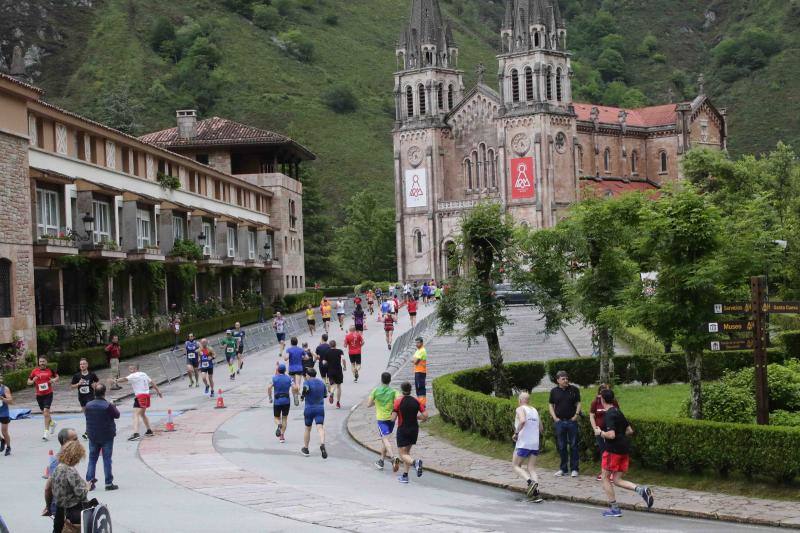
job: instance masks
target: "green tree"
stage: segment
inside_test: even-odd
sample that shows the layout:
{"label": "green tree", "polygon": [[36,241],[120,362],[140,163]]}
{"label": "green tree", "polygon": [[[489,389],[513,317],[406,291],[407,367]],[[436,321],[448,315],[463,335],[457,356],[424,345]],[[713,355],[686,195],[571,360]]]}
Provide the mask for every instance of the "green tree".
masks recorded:
{"label": "green tree", "polygon": [[354,195],[345,209],[346,213],[345,225],[336,229],[333,244],[333,259],[341,279],[349,283],[359,282],[368,279],[391,279],[396,276],[396,250],[394,208],[384,207],[376,194],[365,191],[360,191]]}
{"label": "green tree", "polygon": [[159,53],[163,54],[165,50],[171,50],[172,43],[175,39],[175,28],[171,21],[165,17],[159,17],[154,23],[151,29],[149,39],[150,45],[153,50]]}
{"label": "green tree", "polygon": [[598,58],[597,63],[597,67],[601,74],[604,80],[608,82],[613,81],[622,77],[625,71],[625,62],[621,53],[613,49],[605,49]]}
{"label": "green tree", "polygon": [[303,62],[310,62],[314,54],[314,43],[304,36],[299,30],[294,29],[280,34],[279,38],[284,44],[287,54]]}
{"label": "green tree", "polygon": [[323,203],[318,180],[304,167],[301,172],[300,179],[303,186],[303,199],[302,206],[305,262],[306,277],[310,285],[315,282],[330,281],[334,273],[331,260],[331,243],[334,237],[333,220],[326,212]]}
{"label": "green tree", "polygon": [[331,88],[324,93],[321,98],[322,102],[330,109],[336,113],[350,113],[356,111],[359,105],[357,97],[349,87],[342,85],[338,85]]}
{"label": "green tree", "polygon": [[511,392],[509,383],[503,363],[503,356],[499,341],[499,333],[508,321],[503,313],[503,304],[495,296],[495,284],[503,280],[506,262],[514,256],[511,252],[513,246],[514,226],[512,218],[503,212],[499,204],[480,204],[464,216],[461,222],[461,234],[451,259],[459,266],[463,274],[449,281],[449,287],[439,307],[440,333],[452,333],[458,326],[462,338],[471,346],[479,336],[486,340],[492,369],[493,390],[496,396],[509,397]]}
{"label": "green tree", "polygon": [[253,21],[255,25],[265,30],[272,30],[276,28],[280,21],[280,15],[277,9],[273,6],[269,5],[258,4],[253,7]]}

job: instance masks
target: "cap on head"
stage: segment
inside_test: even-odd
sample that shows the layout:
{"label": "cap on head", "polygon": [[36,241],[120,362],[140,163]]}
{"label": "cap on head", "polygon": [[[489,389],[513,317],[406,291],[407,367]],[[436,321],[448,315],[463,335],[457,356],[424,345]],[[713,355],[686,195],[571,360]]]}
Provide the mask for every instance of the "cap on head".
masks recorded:
{"label": "cap on head", "polygon": [[226,335],[232,335],[232,330],[228,329],[227,331],[226,329]]}
{"label": "cap on head", "polygon": [[278,371],[281,373],[285,373],[286,371],[286,365],[282,363],[281,362],[278,366]]}

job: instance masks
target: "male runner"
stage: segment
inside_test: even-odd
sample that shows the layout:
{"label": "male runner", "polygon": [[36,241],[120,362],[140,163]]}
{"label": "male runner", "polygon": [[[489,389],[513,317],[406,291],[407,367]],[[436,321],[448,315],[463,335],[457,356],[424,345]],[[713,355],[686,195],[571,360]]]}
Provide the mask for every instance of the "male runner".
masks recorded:
{"label": "male runner", "polygon": [[417,337],[415,340],[416,347],[417,349],[412,357],[412,361],[414,365],[414,370],[415,392],[420,402],[424,405],[426,405],[426,389],[427,367],[427,351],[424,345],[423,337]]}
{"label": "male runner", "polygon": [[200,361],[199,365],[205,387],[205,394],[209,394],[210,390],[210,397],[213,398],[215,394],[213,378],[215,354],[213,348],[208,345],[208,340],[204,338],[200,341],[199,361]]}
{"label": "male runner", "polygon": [[[290,390],[292,386],[292,378],[286,375],[286,365],[282,363],[277,366],[278,374],[274,375],[267,389],[269,400],[273,405],[273,412],[276,425],[275,435],[279,438],[280,443],[285,443],[285,433],[288,421],[288,416],[290,408]],[[273,401],[273,388],[274,390],[274,404]]]}
{"label": "male runner", "polygon": [[392,340],[394,328],[394,316],[390,313],[386,313],[383,317],[385,336],[387,344],[387,348],[391,351],[392,344]]}
{"label": "male runner", "polygon": [[130,441],[136,441],[141,439],[139,432],[139,424],[141,420],[146,428],[145,436],[154,436],[146,411],[150,406],[150,390],[151,386],[156,392],[159,398],[164,398],[156,383],[154,383],[146,373],[140,371],[138,364],[133,363],[128,366],[130,374],[123,378],[114,379],[114,383],[125,382],[130,382],[134,396],[133,434],[127,439]]}
{"label": "male runner", "polygon": [[53,399],[54,384],[58,382],[59,378],[58,374],[47,366],[47,359],[44,357],[38,357],[39,366],[32,370],[27,381],[27,386],[34,386],[36,391],[36,399],[44,418],[44,431],[42,441],[48,441],[48,434],[53,435],[56,425],[50,415],[50,409]]}
{"label": "male runner", "polygon": [[303,363],[304,377],[306,377],[308,368],[314,368],[315,364],[315,359],[314,355],[311,351],[307,342],[302,343],[302,347],[304,354],[303,359]]}
{"label": "male runner", "polygon": [[280,346],[278,357],[282,356],[285,345],[285,329],[286,325],[285,320],[280,312],[276,312],[275,316],[273,319],[272,326],[275,332],[277,340]]}
{"label": "male runner", "polygon": [[348,349],[348,351],[354,382],[358,382],[359,372],[361,366],[362,352],[362,347],[365,343],[364,338],[361,332],[357,331],[355,326],[351,326],[349,332],[346,336],[344,342]]}
{"label": "male runner", "polygon": [[310,335],[314,335],[316,327],[315,313],[311,305],[312,304],[308,304],[306,310],[307,320],[307,324],[309,331]]}
{"label": "male runner", "polygon": [[325,384],[317,377],[315,369],[309,369],[308,374],[309,378],[305,381],[302,395],[305,402],[304,413],[304,422],[305,426],[304,439],[304,445],[300,453],[306,457],[310,456],[308,448],[310,440],[311,427],[315,422],[319,435],[321,456],[325,460],[328,456],[324,443],[325,439],[324,420],[325,416],[324,405],[325,392],[326,392]]}
{"label": "male runner", "polygon": [[434,291],[434,297],[437,302],[442,300],[443,289],[439,286],[435,286]]}
{"label": "male runner", "polygon": [[[83,358],[79,361],[79,371],[73,375],[70,386],[72,390],[78,389],[78,398],[81,408],[81,412],[85,412],[85,407],[87,403],[95,398],[94,389],[99,380],[98,376],[93,372],[89,371],[89,365],[87,359]],[[87,432],[82,435],[84,440],[88,440]]]}
{"label": "male runner", "polygon": [[331,311],[332,313],[331,305],[327,298],[323,298],[320,307],[320,312],[322,317],[323,325],[325,333],[329,333],[330,322],[331,318]]}
{"label": "male runner", "polygon": [[515,472],[521,476],[527,483],[527,496],[539,502],[538,478],[535,468],[536,459],[539,453],[540,436],[543,432],[543,426],[537,410],[529,404],[529,393],[521,392],[518,399],[519,405],[515,413],[515,431],[512,437],[516,444],[512,459],[512,466]]}
{"label": "male runner", "polygon": [[423,283],[422,290],[422,296],[423,304],[427,306],[430,294],[430,288],[427,281]]}
{"label": "male runner", "polygon": [[373,315],[374,311],[375,294],[373,290],[370,289],[367,293],[367,299],[368,311],[370,315]]}
{"label": "male runner", "polygon": [[9,405],[14,403],[11,389],[4,385],[2,376],[0,376],[0,452],[4,452],[5,457],[11,455],[11,440],[9,431],[10,417],[10,412]]}
{"label": "male runner", "polygon": [[298,346],[298,341],[297,337],[292,337],[290,341],[291,345],[286,351],[286,354],[283,359],[288,362],[288,372],[294,383],[292,389],[295,407],[299,405],[299,396],[301,388],[302,380],[305,371],[303,363],[303,359],[305,356],[305,351]]}
{"label": "male runner", "polygon": [[380,458],[375,462],[375,466],[379,469],[383,469],[386,457],[393,457],[392,461],[393,471],[396,472],[399,470],[400,460],[399,456],[394,455],[391,437],[394,427],[394,423],[392,420],[392,414],[394,403],[399,394],[396,390],[390,387],[391,375],[388,371],[381,374],[381,385],[372,390],[369,396],[367,407],[375,406],[378,431],[382,446]]}
{"label": "male runner", "polygon": [[342,298],[339,298],[336,303],[336,312],[339,324],[340,324],[340,330],[344,331],[345,306],[345,304]]}
{"label": "male runner", "polygon": [[237,321],[234,326],[233,336],[236,341],[236,356],[238,364],[238,367],[235,374],[239,374],[241,369],[243,368],[243,356],[246,332],[241,328],[241,324]]}
{"label": "male runner", "polygon": [[326,383],[326,387],[329,384],[327,376],[327,365],[325,357],[328,350],[330,350],[330,346],[328,343],[328,334],[322,334],[320,344],[316,347],[315,352],[316,360],[318,361],[320,378]]}
{"label": "male runner", "polygon": [[193,333],[189,333],[188,338],[185,342],[187,375],[188,375],[190,381],[189,388],[195,387],[199,387],[199,357],[198,353],[201,345],[195,340]]}
{"label": "male runner", "polygon": [[383,317],[391,313],[391,304],[388,299],[383,299],[379,307],[378,321],[383,321]]}
{"label": "male runner", "polygon": [[233,335],[232,330],[226,330],[226,335],[220,340],[220,344],[223,348],[223,351],[227,362],[230,375],[229,380],[235,380],[236,376],[236,368],[234,364],[234,361],[236,357],[237,342]]}
{"label": "male runner", "polygon": [[343,371],[347,369],[343,351],[337,348],[337,344],[333,339],[328,342],[330,347],[326,352],[323,364],[327,367],[327,373],[329,385],[329,403],[333,403],[335,395],[337,409],[341,407],[340,401],[342,392],[341,388],[343,381]]}
{"label": "male runner", "polygon": [[397,422],[396,438],[400,457],[404,466],[404,470],[397,480],[401,483],[409,483],[408,475],[410,467],[414,467],[418,478],[422,476],[423,466],[421,459],[414,460],[410,455],[412,446],[417,443],[419,429],[418,420],[426,421],[428,416],[424,405],[411,396],[411,385],[408,381],[401,384],[402,397],[395,400],[392,416],[392,420]]}
{"label": "male runner", "polygon": [[[632,434],[633,430],[621,410],[613,404],[615,397],[612,389],[605,389],[600,394],[603,407],[606,411],[604,421],[606,429],[595,428],[595,435],[605,439],[605,450],[602,457],[603,479],[603,487],[609,502],[609,509],[603,512],[603,517],[621,517],[622,513],[616,501],[615,496],[614,486],[633,491],[642,497],[649,509],[654,505],[653,493],[648,486],[638,485],[623,479],[624,474],[628,471],[630,447],[628,436]],[[610,480],[613,473],[613,482]]]}
{"label": "male runner", "polygon": [[407,309],[409,316],[412,328],[416,326],[416,321],[418,305],[417,299],[414,296],[407,301]]}

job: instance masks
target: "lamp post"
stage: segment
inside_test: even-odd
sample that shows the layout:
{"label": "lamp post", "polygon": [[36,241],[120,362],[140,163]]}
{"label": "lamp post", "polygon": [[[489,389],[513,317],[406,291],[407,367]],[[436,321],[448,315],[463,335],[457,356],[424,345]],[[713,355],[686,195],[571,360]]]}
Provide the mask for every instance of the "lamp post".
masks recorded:
{"label": "lamp post", "polygon": [[95,227],[95,220],[93,216],[88,212],[82,217],[82,219],[84,232],[81,234],[77,232],[73,232],[74,237],[81,241],[90,241],[92,240]]}
{"label": "lamp post", "polygon": [[263,248],[265,252],[260,257],[263,261],[268,262],[272,261],[271,260],[271,246],[269,242],[266,242]]}

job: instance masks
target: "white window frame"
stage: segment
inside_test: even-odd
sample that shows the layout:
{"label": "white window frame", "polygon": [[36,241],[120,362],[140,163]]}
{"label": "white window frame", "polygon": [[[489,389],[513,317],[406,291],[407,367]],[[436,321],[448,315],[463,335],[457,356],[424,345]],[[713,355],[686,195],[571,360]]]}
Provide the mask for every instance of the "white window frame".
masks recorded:
{"label": "white window frame", "polygon": [[203,247],[203,251],[204,255],[210,256],[214,254],[214,238],[213,227],[212,223],[208,222],[202,222],[202,232],[206,237],[204,246]]}
{"label": "white window frame", "polygon": [[108,202],[97,200],[92,200],[92,208],[93,216],[95,220],[94,224],[95,228],[93,234],[93,242],[97,244],[103,241],[111,241],[111,206]]}
{"label": "white window frame", "polygon": [[236,234],[237,232],[235,227],[229,226],[227,228],[227,257],[232,258],[236,257]]}
{"label": "white window frame", "polygon": [[57,192],[47,189],[36,188],[37,208],[37,233],[39,237],[48,236],[58,236],[60,225],[60,215],[59,196]]}
{"label": "white window frame", "polygon": [[116,167],[116,146],[113,141],[105,140],[105,159],[106,167],[113,169],[117,168]]}
{"label": "white window frame", "polygon": [[146,179],[151,180],[155,180],[156,176],[155,161],[153,156],[149,154],[146,154]]}
{"label": "white window frame", "polygon": [[252,260],[256,259],[256,233],[253,231],[248,231],[248,258]]}
{"label": "white window frame", "polygon": [[175,242],[186,239],[186,222],[184,218],[177,216],[173,215],[172,219],[173,225],[173,237]]}
{"label": "white window frame", "polygon": [[55,146],[56,152],[63,155],[67,155],[68,151],[67,132],[67,128],[64,124],[56,123],[55,128]]}
{"label": "white window frame", "polygon": [[38,137],[37,120],[35,115],[29,113],[28,117],[29,139],[30,146],[34,147],[38,146]]}
{"label": "white window frame", "polygon": [[137,225],[137,248],[141,249],[152,246],[152,219],[150,211],[146,209],[137,209],[136,219]]}

